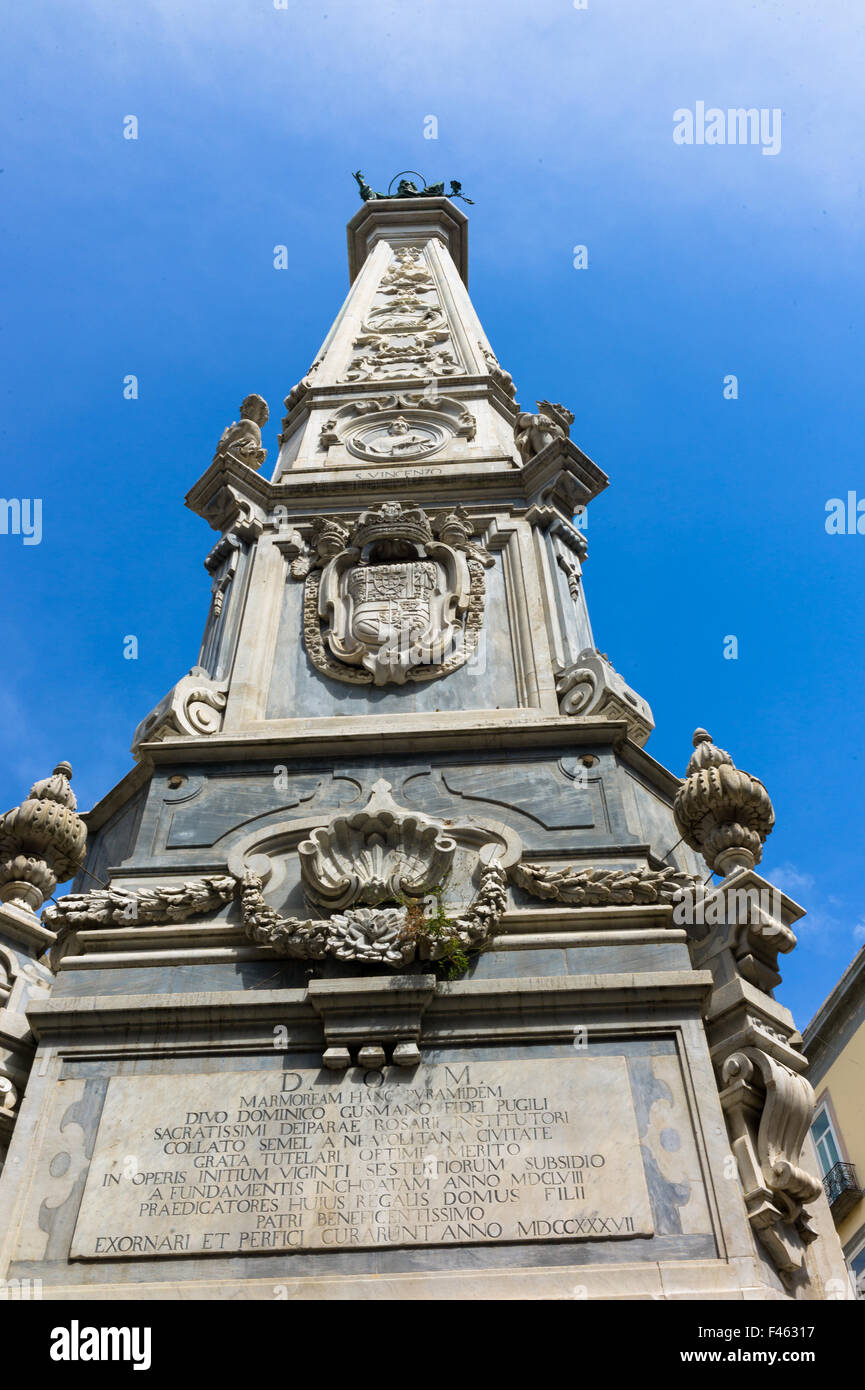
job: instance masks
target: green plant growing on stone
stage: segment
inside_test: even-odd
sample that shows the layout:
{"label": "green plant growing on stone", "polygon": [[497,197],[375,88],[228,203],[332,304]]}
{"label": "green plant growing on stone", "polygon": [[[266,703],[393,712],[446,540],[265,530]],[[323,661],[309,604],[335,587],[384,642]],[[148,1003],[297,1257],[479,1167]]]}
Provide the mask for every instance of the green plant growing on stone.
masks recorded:
{"label": "green plant growing on stone", "polygon": [[437,906],[430,916],[425,917],[423,930],[425,935],[442,946],[442,954],[434,963],[448,980],[458,979],[468,970],[470,958],[459,937],[457,923],[448,916],[443,902],[444,884],[431,887],[430,894],[435,900]]}
{"label": "green plant growing on stone", "polygon": [[428,916],[424,910],[424,904],[421,900],[401,895],[398,900],[400,906],[406,907],[406,933],[417,939],[426,939],[440,948],[440,953],[432,963],[445,979],[454,980],[463,976],[469,967],[471,958],[460,939],[457,922],[448,916],[443,900],[445,882],[431,886],[426,895],[435,899],[435,908]]}

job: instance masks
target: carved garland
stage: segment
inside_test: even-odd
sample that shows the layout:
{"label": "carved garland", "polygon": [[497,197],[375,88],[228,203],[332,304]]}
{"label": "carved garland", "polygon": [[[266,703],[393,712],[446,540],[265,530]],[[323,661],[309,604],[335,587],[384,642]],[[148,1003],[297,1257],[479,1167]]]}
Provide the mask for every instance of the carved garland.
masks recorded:
{"label": "carved garland", "polygon": [[697,880],[689,874],[671,867],[656,871],[645,867],[630,869],[587,869],[578,871],[570,867],[556,870],[551,866],[518,863],[509,870],[512,881],[534,896],[579,907],[642,904],[673,902],[685,890],[693,888]]}
{"label": "carved garland", "polygon": [[328,955],[345,960],[372,961],[396,966],[407,964],[417,955],[432,962],[446,957],[454,942],[463,950],[479,950],[486,944],[506,907],[506,874],[497,862],[482,866],[479,891],[467,912],[447,922],[446,931],[433,919],[423,918],[421,901],[414,899],[398,906],[354,907],[322,919],[283,918],[264,901],[261,878],[248,870],[240,881],[232,876],[219,876],[138,891],[113,889],[67,895],[45,911],[44,920],[60,937],[77,928],[154,924],[184,921],[239,897],[244,933],[255,943],[272,948],[276,954],[300,959],[321,959]]}
{"label": "carved garland", "polygon": [[46,907],[43,913],[43,922],[58,935],[79,928],[132,924],[143,925],[186,921],[191,916],[216,908],[236,897],[237,883],[233,876],[223,875],[191,880],[179,885],[164,885],[151,889],[128,890],[111,888],[97,890],[84,894],[69,894]]}
{"label": "carved garland", "polygon": [[478,950],[487,942],[506,905],[506,876],[499,864],[483,865],[479,891],[467,913],[452,920],[446,933],[433,929],[426,918],[418,922],[420,903],[374,908],[351,908],[319,921],[280,917],[263,899],[261,878],[249,870],[242,878],[241,907],[245,933],[256,943],[272,948],[276,953],[287,957],[321,959],[330,954],[337,958],[371,961],[395,966],[409,964],[416,956],[433,961],[443,958],[454,940],[464,949]]}

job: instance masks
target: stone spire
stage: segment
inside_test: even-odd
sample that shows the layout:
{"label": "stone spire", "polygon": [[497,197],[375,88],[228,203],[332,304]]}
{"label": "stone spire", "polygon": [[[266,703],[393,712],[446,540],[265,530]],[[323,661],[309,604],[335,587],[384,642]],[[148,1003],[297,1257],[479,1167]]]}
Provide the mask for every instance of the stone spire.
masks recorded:
{"label": "stone spire", "polygon": [[674,809],[676,823],[686,843],[701,854],[710,870],[722,876],[737,868],[752,869],[761,861],[763,844],[774,825],[774,813],[770,799],[763,783],[748,773],[736,768],[730,754],[714,745],[708,732],[700,727],[693,735],[694,752],[689,760],[686,779],[676,795]]}
{"label": "stone spire", "polygon": [[[264,402],[248,397],[240,421],[225,434],[210,466],[187,496],[187,504],[223,535],[207,560],[214,596],[198,663],[135,731],[135,748],[177,738],[227,737],[267,719],[322,722],[350,711],[372,731],[376,720],[460,722],[482,708],[504,718],[509,708],[537,720],[578,715],[573,687],[580,676],[579,715],[627,718],[632,736],[644,743],[652,724],[648,709],[607,664],[592,666],[592,636],[579,569],[586,553],[581,516],[608,479],[571,438],[572,411],[542,398],[536,415],[520,410],[512,377],[499,363],[468,293],[468,227],[466,214],[434,186],[420,194],[407,183],[398,196],[368,196],[348,224],[349,293],[311,366],[289,391],[271,476],[258,471]],[[365,513],[379,518],[374,536],[360,523]],[[527,565],[524,546],[535,547]]]}
{"label": "stone spire", "polygon": [[516,386],[498,361],[468,295],[468,236],[466,215],[444,196],[380,197],[365,202],[348,224],[350,294],[306,375],[287,393],[275,481],[287,482],[305,472],[351,469],[357,482],[365,464],[370,471],[406,465],[476,464],[494,459],[515,467]]}
{"label": "stone spire", "polygon": [[0,817],[0,902],[17,904],[35,912],[51,894],[58,883],[70,878],[83,864],[87,831],[84,823],[76,813],[77,802],[69,784],[73,769],[68,762],[59,762],[50,777],[36,782],[23,802]]}

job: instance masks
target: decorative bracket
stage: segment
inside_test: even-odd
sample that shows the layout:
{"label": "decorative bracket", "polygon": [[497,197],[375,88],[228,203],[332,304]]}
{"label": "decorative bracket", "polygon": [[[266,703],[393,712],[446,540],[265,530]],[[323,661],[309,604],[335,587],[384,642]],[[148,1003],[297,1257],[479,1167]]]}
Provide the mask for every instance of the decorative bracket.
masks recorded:
{"label": "decorative bracket", "polygon": [[309,1002],[322,1019],[326,1044],[322,1060],[325,1067],[336,1070],[351,1066],[354,1055],[359,1066],[379,1069],[389,1060],[395,1065],[405,1067],[416,1066],[420,1060],[419,1045],[422,1015],[436,993],[435,976],[423,974],[408,976],[376,976],[359,979],[311,980],[308,987]]}
{"label": "decorative bracket", "polygon": [[817,1238],[803,1205],[821,1195],[821,1183],[799,1166],[801,1150],[814,1112],[815,1095],[808,1081],[760,1049],[752,1047],[731,1054],[723,1064],[721,1102],[725,1112],[742,1185],[749,1219],[785,1281],[789,1281],[804,1262],[804,1247]]}

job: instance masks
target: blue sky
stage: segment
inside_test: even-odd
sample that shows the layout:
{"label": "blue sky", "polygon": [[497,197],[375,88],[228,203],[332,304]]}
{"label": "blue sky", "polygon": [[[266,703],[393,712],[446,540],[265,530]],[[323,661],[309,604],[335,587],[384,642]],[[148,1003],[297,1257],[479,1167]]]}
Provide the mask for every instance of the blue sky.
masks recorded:
{"label": "blue sky", "polygon": [[[281,400],[311,361],[348,288],[344,225],[359,204],[350,171],[361,167],[375,188],[410,166],[431,180],[459,178],[470,197],[471,291],[482,321],[526,408],[539,396],[571,406],[575,441],[610,475],[611,488],[590,508],[586,584],[597,645],[652,706],[657,726],[648,751],[681,774],[698,724],[768,786],[777,813],[763,871],[810,910],[779,994],[803,1026],[865,938],[862,715],[865,535],[826,535],[826,501],[865,488],[861,367],[863,14],[858,4],[611,0],[553,2],[286,0],[117,0],[75,4],[31,0],[2,18],[4,290],[3,496],[43,499],[42,543],[0,534],[3,676],[0,694],[0,805],[12,805],[62,757],[70,758],[81,806],[88,807],[127,771],[133,726],[196,660],[210,589],[201,561],[215,537],[182,503],[243,395],[256,389],[272,403],[265,441],[274,457]],[[758,146],[674,144],[673,112],[696,105],[780,109],[781,151],[765,157]],[[273,245],[287,244],[294,269],[273,269]],[[123,400],[123,377],[139,376],[139,400]],[[125,635],[139,636],[139,660],[123,660]],[[138,116],[139,140],[123,140],[123,117]],[[574,245],[588,246],[588,269],[573,269]],[[723,379],[738,377],[739,399],[724,400]],[[738,659],[723,659],[726,636],[738,637]],[[437,116],[438,139],[423,139],[427,115]]]}

